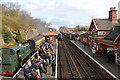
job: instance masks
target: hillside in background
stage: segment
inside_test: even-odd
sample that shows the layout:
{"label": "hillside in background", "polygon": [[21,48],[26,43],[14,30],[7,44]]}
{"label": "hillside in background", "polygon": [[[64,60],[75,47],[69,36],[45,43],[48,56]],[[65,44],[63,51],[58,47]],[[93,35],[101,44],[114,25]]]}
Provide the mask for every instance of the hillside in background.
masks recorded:
{"label": "hillside in background", "polygon": [[21,10],[20,9],[19,5],[18,5],[11,3],[7,3],[0,5],[1,7],[2,5],[2,34],[1,38],[2,38],[1,42],[2,42],[0,46],[4,47],[10,45],[18,45],[19,43],[22,44],[25,42],[26,38],[26,33],[27,35],[27,39],[33,38],[33,37],[38,35],[42,33],[43,32],[47,32],[48,30],[48,24],[46,24],[46,22],[39,20],[41,19],[36,19],[32,18],[30,14],[25,11]]}

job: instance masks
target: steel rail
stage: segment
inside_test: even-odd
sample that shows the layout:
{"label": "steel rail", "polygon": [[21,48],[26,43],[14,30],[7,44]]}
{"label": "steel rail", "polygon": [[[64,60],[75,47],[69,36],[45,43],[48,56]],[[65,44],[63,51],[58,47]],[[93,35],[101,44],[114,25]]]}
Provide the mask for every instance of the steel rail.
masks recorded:
{"label": "steel rail", "polygon": [[[87,73],[84,68],[78,60],[79,59],[76,59],[76,56],[73,52],[73,50],[75,50],[75,48],[76,47],[72,47],[72,48],[68,46],[68,47],[70,50],[73,56],[74,56],[80,66],[82,67],[84,71],[87,75],[89,79],[91,79]],[[100,78],[100,79],[104,80],[98,73],[98,72],[94,70],[94,69],[86,60],[83,56],[84,55],[81,55],[76,49],[76,51],[79,55],[88,65]],[[70,41],[66,39],[66,42]],[[73,48],[74,48],[74,49],[73,49]]]}
{"label": "steel rail", "polygon": [[[60,76],[61,80],[63,80],[63,74],[62,71],[63,73],[62,68],[61,61],[62,63],[60,55],[60,50],[59,52],[59,58],[60,70]],[[59,50],[59,45],[58,48]]]}
{"label": "steel rail", "polygon": [[87,56],[97,65],[106,72],[109,76],[113,78],[113,80],[120,80],[108,70],[102,65],[99,63],[93,58],[85,51],[77,45],[72,41],[69,42],[71,42],[79,49]]}
{"label": "steel rail", "polygon": [[92,67],[94,66],[90,66],[92,65],[85,59],[83,55],[81,55],[78,51],[76,52],[80,55],[78,56],[82,56],[81,57],[91,68],[100,78],[100,79],[104,80],[104,78],[102,78],[102,76],[95,70],[96,69]]}
{"label": "steel rail", "polygon": [[[72,57],[69,53],[69,51],[66,45],[64,45],[66,49],[67,50],[70,57],[72,61],[72,63],[73,63],[78,74],[80,79],[82,80],[82,78],[81,74],[80,74],[78,69],[75,63],[75,62]],[[64,41],[64,43],[65,43],[65,42]]]}
{"label": "steel rail", "polygon": [[[79,63],[78,59],[76,59],[77,58],[73,55],[74,57],[81,68],[85,74],[88,78],[90,80],[90,77],[89,76],[82,65]],[[74,53],[72,52],[71,51],[71,49],[68,47],[70,51],[72,54]],[[66,43],[66,45],[67,45],[67,44]]]}
{"label": "steel rail", "polygon": [[68,62],[68,58],[64,48],[63,47],[63,43],[62,46],[66,59],[71,72],[73,79],[74,80],[76,80],[74,73],[71,66],[69,60]]}

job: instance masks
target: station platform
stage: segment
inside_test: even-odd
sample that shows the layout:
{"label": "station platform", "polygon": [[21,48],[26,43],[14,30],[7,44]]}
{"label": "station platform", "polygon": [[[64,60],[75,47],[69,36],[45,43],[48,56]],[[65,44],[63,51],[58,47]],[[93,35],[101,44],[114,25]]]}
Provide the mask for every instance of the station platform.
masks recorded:
{"label": "station platform", "polygon": [[[46,73],[43,80],[55,80],[57,77],[57,73],[56,71],[55,76],[52,76],[52,69],[51,65],[48,65],[47,70],[48,71],[47,74]],[[58,40],[56,39],[57,40],[53,42],[54,46],[53,45],[54,51],[55,56],[56,54],[56,68],[57,68],[57,54],[58,50],[57,52],[58,48]],[[51,54],[53,53],[49,50],[49,51]],[[57,69],[56,69],[56,70],[57,70]]]}
{"label": "station platform", "polygon": [[[106,57],[108,56],[103,54],[102,57],[96,55],[95,54],[94,59],[103,66],[110,72],[115,76],[120,79],[120,65],[119,65],[112,61],[108,63],[107,60],[108,58]],[[90,47],[86,46],[84,48],[84,44],[78,41],[71,40],[71,42],[72,42],[78,46],[83,50],[89,55],[92,57],[93,53],[92,55],[92,51]]]}
{"label": "station platform", "polygon": [[[55,80],[57,75],[57,71],[55,74],[55,76],[52,76],[52,69],[51,65],[48,65],[47,68],[47,72],[44,76],[43,80]],[[53,43],[54,47],[53,45],[54,53],[57,57],[58,42],[57,38],[54,42],[53,40]],[[23,67],[21,71],[18,75],[17,80],[25,80],[23,69]],[[49,48],[48,51],[48,52],[52,54],[52,52]],[[34,73],[37,71],[33,70],[33,74]],[[56,65],[57,63],[57,58],[56,60]],[[55,67],[57,68],[57,66]],[[56,70],[57,70],[58,69],[56,69]]]}

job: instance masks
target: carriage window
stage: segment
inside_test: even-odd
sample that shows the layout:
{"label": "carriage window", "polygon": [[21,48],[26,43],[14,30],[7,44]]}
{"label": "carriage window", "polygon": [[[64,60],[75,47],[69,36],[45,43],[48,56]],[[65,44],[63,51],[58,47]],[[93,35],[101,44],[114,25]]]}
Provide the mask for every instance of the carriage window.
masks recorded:
{"label": "carriage window", "polygon": [[10,49],[10,55],[14,55],[14,51]]}

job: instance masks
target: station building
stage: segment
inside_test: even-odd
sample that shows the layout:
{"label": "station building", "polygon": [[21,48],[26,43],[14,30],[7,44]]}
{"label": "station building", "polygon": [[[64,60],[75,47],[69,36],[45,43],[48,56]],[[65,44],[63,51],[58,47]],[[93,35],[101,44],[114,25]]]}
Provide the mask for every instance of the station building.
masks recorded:
{"label": "station building", "polygon": [[[113,58],[115,58],[115,62],[120,64],[120,26],[117,26],[113,27],[112,31],[103,39],[98,40],[98,42],[100,45],[100,46],[104,51],[105,54],[106,52],[111,50],[113,53],[114,55],[115,53],[115,57]],[[105,51],[106,50],[108,51]]]}
{"label": "station building", "polygon": [[[106,55],[108,51],[111,50],[115,53],[116,53],[115,60],[116,63],[120,63],[119,62],[118,58],[119,60],[120,47],[119,49],[120,45],[120,32],[119,34],[120,23],[118,22],[117,15],[117,11],[115,7],[111,7],[109,13],[109,18],[107,19],[101,19],[93,18],[90,25],[89,32],[89,36],[88,41],[89,39],[89,44],[91,47],[91,48],[93,47],[97,50],[95,51],[100,50],[101,47],[103,54],[105,54],[106,52]],[[117,32],[119,33],[116,33]]]}

